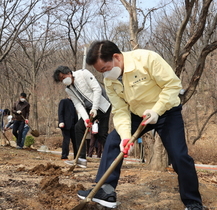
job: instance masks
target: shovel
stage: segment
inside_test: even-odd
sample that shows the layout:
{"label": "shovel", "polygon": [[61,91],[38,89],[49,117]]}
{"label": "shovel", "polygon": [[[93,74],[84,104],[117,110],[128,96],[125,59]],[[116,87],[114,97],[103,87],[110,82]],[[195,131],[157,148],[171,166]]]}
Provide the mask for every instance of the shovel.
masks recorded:
{"label": "shovel", "polygon": [[[72,209],[73,210],[82,210],[87,203],[91,201],[94,196],[98,191],[104,183],[109,176],[117,166],[119,163],[124,157],[124,154],[125,153],[121,152],[120,153],[107,170],[96,185],[95,186],[85,199],[80,202],[80,204],[79,204]],[[139,136],[142,131],[147,126],[144,126],[140,124],[136,131],[135,132],[132,136],[130,140],[126,146],[124,147],[127,148],[129,144],[135,142],[136,140]],[[151,116],[147,116],[142,122],[148,119]]]}
{"label": "shovel", "polygon": [[4,137],[5,137],[9,144],[10,147],[11,145],[9,140],[3,131],[1,130],[2,133]]}
{"label": "shovel", "polygon": [[[76,165],[77,165],[78,159],[80,155],[81,151],[86,139],[86,137],[89,131],[89,127],[86,127],[85,132],[84,134],[80,145],[75,159],[74,162],[73,166],[70,167],[69,171],[73,171]],[[90,121],[91,123],[93,119],[93,115],[91,113],[90,117]]]}
{"label": "shovel", "polygon": [[[31,133],[34,137],[39,137],[39,131],[31,128],[29,124],[28,125],[31,130],[30,134]],[[21,115],[24,120],[25,120],[24,116],[22,115]]]}

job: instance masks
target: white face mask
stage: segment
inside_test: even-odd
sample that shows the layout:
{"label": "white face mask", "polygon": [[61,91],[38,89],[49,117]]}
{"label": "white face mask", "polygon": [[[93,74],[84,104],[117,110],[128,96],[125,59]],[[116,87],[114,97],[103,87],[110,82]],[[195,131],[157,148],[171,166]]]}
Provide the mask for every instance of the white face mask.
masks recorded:
{"label": "white face mask", "polygon": [[120,67],[116,66],[115,66],[109,71],[107,71],[103,73],[104,78],[109,78],[107,79],[115,80],[120,76],[122,71]]}
{"label": "white face mask", "polygon": [[23,102],[25,101],[25,98],[20,98],[20,101]]}
{"label": "white face mask", "polygon": [[72,83],[72,81],[71,77],[66,77],[66,78],[62,80],[63,84],[67,86],[71,85]]}

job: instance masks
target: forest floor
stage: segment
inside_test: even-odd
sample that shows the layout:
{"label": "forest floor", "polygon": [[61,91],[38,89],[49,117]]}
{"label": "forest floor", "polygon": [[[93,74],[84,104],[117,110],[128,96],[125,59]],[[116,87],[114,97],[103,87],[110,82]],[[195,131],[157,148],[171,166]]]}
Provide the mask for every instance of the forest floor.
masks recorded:
{"label": "forest floor", "polygon": [[[78,205],[80,200],[77,196],[78,189],[88,189],[92,187],[97,171],[99,165],[100,159],[96,158],[88,158],[88,167],[84,169],[76,167],[73,171],[70,171],[70,166],[64,163],[60,158],[60,153],[40,152],[35,149],[17,149],[11,146],[0,146],[0,209],[3,210],[69,210]],[[147,165],[138,161],[130,160],[124,161],[117,191],[117,197],[119,205],[116,209],[123,210],[139,210],[143,209],[150,210],[183,210],[184,206],[180,200],[176,173],[173,172],[172,168],[169,168],[163,172],[148,170]],[[217,170],[208,170],[197,168],[201,192],[204,206],[209,210],[217,209]],[[89,210],[104,210],[105,208],[93,202],[88,202],[84,209]],[[216,164],[216,159],[211,162]],[[61,148],[55,150],[61,151]]]}

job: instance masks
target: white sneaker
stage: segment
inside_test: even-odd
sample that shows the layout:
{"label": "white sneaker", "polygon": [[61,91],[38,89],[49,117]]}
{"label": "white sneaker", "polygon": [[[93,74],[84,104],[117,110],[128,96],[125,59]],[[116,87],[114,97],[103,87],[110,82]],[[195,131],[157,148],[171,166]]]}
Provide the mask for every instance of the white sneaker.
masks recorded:
{"label": "white sneaker", "polygon": [[[82,158],[78,158],[77,165],[78,166],[82,168],[86,168],[87,166],[87,160]],[[68,161],[63,161],[67,164],[70,165],[74,165],[74,160],[70,161],[66,160]]]}
{"label": "white sneaker", "polygon": [[77,165],[82,168],[86,168],[87,166],[87,160],[82,158],[78,158]]}

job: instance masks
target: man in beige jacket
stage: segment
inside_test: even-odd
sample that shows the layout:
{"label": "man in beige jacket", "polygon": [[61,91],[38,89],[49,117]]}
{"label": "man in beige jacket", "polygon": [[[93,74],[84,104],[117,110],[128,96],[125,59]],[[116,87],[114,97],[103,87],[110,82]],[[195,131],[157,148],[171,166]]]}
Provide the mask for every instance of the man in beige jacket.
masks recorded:
{"label": "man in beige jacket", "polygon": [[[96,179],[96,183],[99,181],[113,161],[115,157],[117,157],[122,150],[127,157],[130,148],[124,150],[124,147],[143,119],[148,113],[151,117],[143,123],[147,125],[141,134],[141,136],[149,130],[155,129],[161,138],[175,171],[178,175],[179,189],[181,199],[187,210],[203,210],[201,196],[198,190],[198,180],[193,159],[189,156],[185,139],[184,126],[181,112],[182,108],[179,97],[179,93],[181,89],[181,82],[167,62],[155,52],[141,49],[127,52],[120,52],[119,48],[112,42],[106,40],[95,42],[92,44],[87,55],[86,63],[94,67],[99,72],[103,73],[106,92],[112,105],[113,120],[115,129],[107,136],[106,143]],[[111,208],[115,208],[117,206],[115,189],[118,183],[120,174],[121,164],[119,164],[100,189],[93,198],[94,201]],[[90,190],[78,192],[78,196],[83,199],[89,194]]]}

